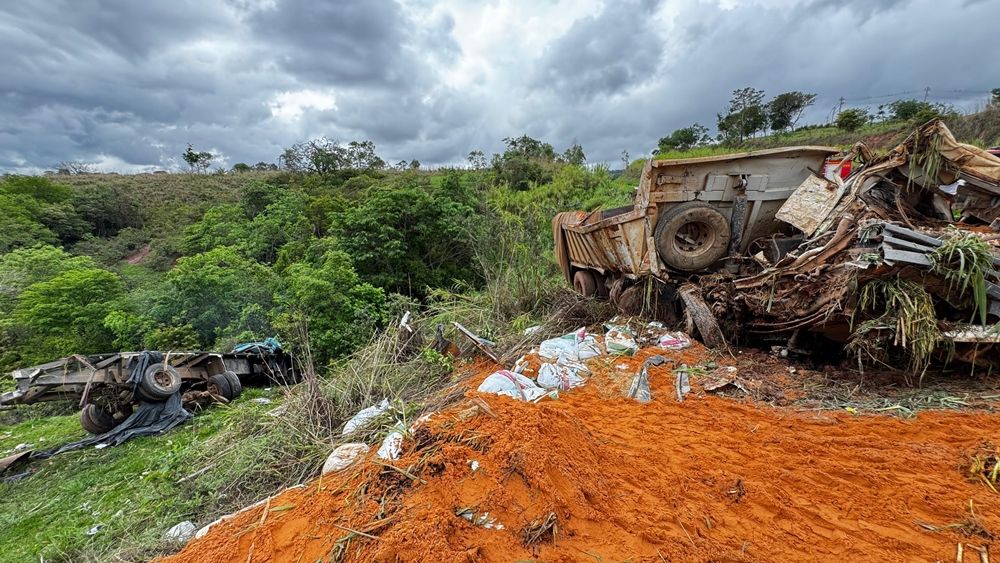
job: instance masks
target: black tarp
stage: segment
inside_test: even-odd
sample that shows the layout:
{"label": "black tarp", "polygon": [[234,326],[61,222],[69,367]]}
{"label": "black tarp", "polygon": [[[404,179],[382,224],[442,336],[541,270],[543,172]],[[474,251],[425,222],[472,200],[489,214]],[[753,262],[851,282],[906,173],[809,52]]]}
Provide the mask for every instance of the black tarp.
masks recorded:
{"label": "black tarp", "polygon": [[[135,437],[163,433],[189,420],[193,415],[183,407],[180,390],[163,402],[151,402],[141,401],[134,413],[109,432],[62,445],[54,450],[32,453],[32,459],[45,459],[57,454],[97,445],[116,446]],[[163,361],[163,355],[158,352],[144,352],[129,361],[129,382],[134,389],[143,373],[149,366]]]}

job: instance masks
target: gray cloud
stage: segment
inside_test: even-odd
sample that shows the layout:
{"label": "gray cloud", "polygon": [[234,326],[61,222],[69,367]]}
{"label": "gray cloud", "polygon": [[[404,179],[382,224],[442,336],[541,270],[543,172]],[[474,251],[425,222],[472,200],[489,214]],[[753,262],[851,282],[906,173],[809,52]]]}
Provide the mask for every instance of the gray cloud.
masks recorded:
{"label": "gray cloud", "polygon": [[47,169],[64,160],[101,161],[120,169],[175,166],[187,143],[222,154],[228,163],[274,161],[284,146],[315,136],[374,140],[387,161],[416,158],[427,164],[459,163],[471,149],[500,150],[502,137],[527,133],[563,148],[579,140],[592,161],[616,162],[623,148],[636,157],[651,149],[658,137],[696,121],[711,127],[735,87],[754,86],[772,95],[794,89],[820,94],[808,120],[823,121],[841,96],[857,106],[892,101],[885,93],[931,89],[931,98],[971,106],[1000,84],[1000,60],[990,53],[1000,12],[999,3],[973,0],[783,0],[779,2],[694,0],[609,2],[589,7],[562,0],[497,0],[487,3],[366,0],[319,2],[304,0],[230,0],[226,4],[170,0],[104,0],[58,1],[24,0],[0,8],[0,172]]}

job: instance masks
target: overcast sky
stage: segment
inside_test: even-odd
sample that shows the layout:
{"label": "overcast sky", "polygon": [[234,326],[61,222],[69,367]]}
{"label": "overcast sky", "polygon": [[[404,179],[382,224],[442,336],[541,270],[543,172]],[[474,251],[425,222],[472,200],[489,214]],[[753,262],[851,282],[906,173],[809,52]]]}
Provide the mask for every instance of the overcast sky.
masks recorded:
{"label": "overcast sky", "polygon": [[841,96],[849,106],[890,102],[896,92],[948,102],[969,110],[984,102],[990,89],[1000,86],[1000,0],[574,0],[337,0],[17,0],[0,5],[0,172],[36,172],[66,161],[92,162],[102,170],[133,171],[182,168],[180,155],[188,143],[219,155],[227,167],[237,162],[275,161],[284,147],[319,135],[342,141],[372,139],[387,162],[416,158],[425,164],[462,163],[470,150],[499,151],[502,138],[524,133],[551,143],[560,151],[578,140],[591,162],[617,163],[623,148],[635,157],[648,153],[660,136],[697,121],[712,128],[733,89],[751,85],[772,95],[792,89],[820,94],[806,121],[825,121]]}

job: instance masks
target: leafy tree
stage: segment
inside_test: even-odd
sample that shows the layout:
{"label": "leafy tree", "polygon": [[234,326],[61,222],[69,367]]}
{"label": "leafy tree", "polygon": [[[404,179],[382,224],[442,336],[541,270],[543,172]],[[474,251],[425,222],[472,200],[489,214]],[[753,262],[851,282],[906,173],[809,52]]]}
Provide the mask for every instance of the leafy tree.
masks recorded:
{"label": "leafy tree", "polygon": [[22,327],[26,334],[19,348],[22,360],[26,363],[37,363],[55,357],[77,353],[84,354],[111,351],[114,347],[114,335],[104,326],[103,321],[109,313],[122,307],[126,291],[121,281],[115,274],[101,269],[88,268],[68,270],[49,280],[37,282],[26,288],[18,297],[12,314],[13,322]]}
{"label": "leafy tree", "polygon": [[272,163],[268,163],[261,161],[254,165],[253,168],[256,171],[273,171],[278,169],[277,165]]}
{"label": "leafy tree", "polygon": [[804,111],[815,102],[817,95],[796,91],[778,94],[767,105],[767,116],[772,130],[783,131],[794,128]]}
{"label": "leafy tree", "polygon": [[890,119],[897,121],[911,121],[922,123],[935,118],[944,118],[957,116],[958,112],[951,105],[940,103],[931,103],[924,101],[910,99],[893,101],[888,107],[890,113]]}
{"label": "leafy tree", "polygon": [[766,129],[768,123],[766,109],[762,102],[764,97],[764,91],[748,87],[734,90],[726,115],[717,114],[717,127],[720,133],[720,141],[740,143],[753,136],[758,131]]}
{"label": "leafy tree", "polygon": [[296,325],[303,320],[307,322],[312,350],[320,362],[347,355],[368,339],[375,328],[385,323],[385,297],[382,290],[362,281],[353,268],[350,256],[342,251],[328,250],[315,260],[295,263],[283,273],[284,285],[279,297],[280,311],[274,318],[274,326],[293,342],[297,341]]}
{"label": "leafy tree", "polygon": [[482,150],[474,150],[469,152],[466,159],[469,163],[470,167],[475,170],[481,170],[487,167],[487,160]]}
{"label": "leafy tree", "polygon": [[144,222],[143,212],[132,194],[120,188],[101,184],[80,186],[74,190],[71,203],[77,214],[89,224],[89,232],[98,237],[112,237],[124,228],[141,228]]}
{"label": "leafy tree", "polygon": [[54,246],[36,246],[38,247],[18,249],[0,256],[0,313],[7,314],[12,310],[17,296],[30,285],[53,278],[69,270],[98,269],[97,264],[88,256],[73,256]]}
{"label": "leafy tree", "polygon": [[991,104],[996,105],[1000,105],[1000,88],[995,88],[991,90]]}
{"label": "leafy tree", "polygon": [[409,162],[409,163],[408,167],[412,170],[416,170],[420,168],[421,164],[419,160],[415,159],[414,159]]}
{"label": "leafy tree", "polygon": [[256,304],[269,307],[272,297],[273,275],[265,266],[241,256],[231,247],[217,247],[203,253],[179,259],[175,267],[167,273],[165,291],[158,297],[152,316],[164,325],[171,326],[191,325],[198,336],[200,345],[206,347],[211,345],[224,327],[230,326],[249,305]]}
{"label": "leafy tree", "polygon": [[855,131],[870,121],[870,117],[867,110],[862,108],[851,108],[840,112],[836,118],[835,123],[838,128],[851,132]]}
{"label": "leafy tree", "polygon": [[237,173],[244,173],[249,172],[254,169],[249,165],[245,163],[240,162],[233,165],[231,171]]}
{"label": "leafy tree", "polygon": [[186,150],[182,153],[182,157],[189,166],[192,171],[203,172],[209,168],[212,161],[215,157],[212,153],[204,151],[195,151],[192,145],[189,143]]}
{"label": "leafy tree", "polygon": [[675,130],[670,136],[660,138],[657,149],[653,152],[655,154],[668,152],[672,150],[686,151],[694,147],[705,143],[709,140],[707,128],[697,123],[695,123],[691,126]]}
{"label": "leafy tree", "polygon": [[586,161],[586,157],[582,147],[579,143],[575,142],[565,150],[561,157],[562,161],[569,164],[578,166],[583,165]]}
{"label": "leafy tree", "polygon": [[368,171],[384,169],[386,165],[385,161],[377,155],[374,142],[368,140],[363,141],[352,141],[348,144],[347,153],[351,168]]}
{"label": "leafy tree", "polygon": [[368,140],[350,142],[347,147],[343,147],[337,142],[323,137],[297,144],[285,150],[279,159],[283,167],[289,170],[299,172],[311,172],[321,174],[327,174],[346,169],[365,170],[379,170],[385,168],[385,162],[376,154],[374,142]]}
{"label": "leafy tree", "polygon": [[515,138],[509,137],[502,140],[507,148],[502,155],[494,155],[492,165],[498,180],[516,190],[527,190],[532,183],[540,184],[551,180],[556,155],[553,148],[550,144],[539,141],[525,135]]}
{"label": "leafy tree", "polygon": [[400,185],[372,191],[366,199],[332,217],[331,232],[337,237],[338,245],[351,256],[361,277],[387,291],[423,297],[428,287],[449,287],[457,281],[471,282],[477,278],[471,264],[472,252],[467,225],[474,212],[469,206],[440,195],[432,195],[428,189],[411,178],[405,178]]}

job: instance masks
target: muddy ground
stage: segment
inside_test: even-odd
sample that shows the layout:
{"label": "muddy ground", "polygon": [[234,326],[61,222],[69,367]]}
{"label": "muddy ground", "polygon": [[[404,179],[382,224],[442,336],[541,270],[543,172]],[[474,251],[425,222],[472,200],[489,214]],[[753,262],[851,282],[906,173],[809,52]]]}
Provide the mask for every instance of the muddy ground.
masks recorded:
{"label": "muddy ground", "polygon": [[[846,366],[819,368],[763,350],[715,355],[697,346],[681,352],[646,347],[631,358],[604,356],[591,361],[588,384],[535,404],[470,391],[499,366],[477,362],[455,372],[467,395],[416,427],[397,461],[387,462],[370,455],[351,468],[285,492],[212,528],[169,562],[330,561],[795,561],[955,561],[959,543],[966,561],[979,561],[1000,531],[1000,497],[986,477],[969,472],[975,460],[991,469],[1000,439],[997,377],[975,378],[961,372],[925,376],[922,387],[907,386],[897,373],[859,373]],[[656,353],[674,361],[649,370],[653,401],[644,405],[621,396],[643,360]],[[673,369],[683,363],[692,366],[692,392],[677,401]]]}

